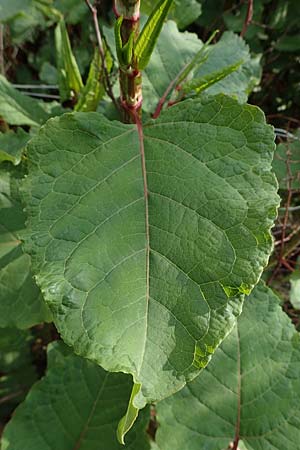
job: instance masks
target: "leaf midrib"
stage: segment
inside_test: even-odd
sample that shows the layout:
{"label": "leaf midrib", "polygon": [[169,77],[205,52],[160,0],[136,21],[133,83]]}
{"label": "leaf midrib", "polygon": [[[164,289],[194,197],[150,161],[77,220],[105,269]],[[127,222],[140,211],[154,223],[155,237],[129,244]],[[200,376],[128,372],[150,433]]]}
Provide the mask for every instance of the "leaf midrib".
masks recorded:
{"label": "leaf midrib", "polygon": [[149,213],[148,190],[147,174],[145,153],[143,127],[141,119],[136,115],[136,125],[138,133],[141,160],[143,183],[144,192],[145,208],[145,222],[146,244],[146,313],[145,317],[146,319],[144,340],[140,363],[140,372],[142,367],[146,348],[148,328],[149,303],[150,295],[150,236]]}
{"label": "leaf midrib", "polygon": [[108,371],[105,376],[101,387],[98,392],[97,396],[95,399],[86,422],[83,429],[82,430],[77,441],[76,442],[74,447],[73,450],[79,450],[83,441],[84,438],[89,428],[90,423],[92,419],[97,405],[99,401],[105,387],[109,375]]}
{"label": "leaf midrib", "polygon": [[239,328],[237,324],[237,380],[237,413],[235,430],[235,434],[233,444],[233,450],[238,450],[238,446],[240,438],[241,416],[241,385],[242,381],[241,366],[241,356],[240,339]]}

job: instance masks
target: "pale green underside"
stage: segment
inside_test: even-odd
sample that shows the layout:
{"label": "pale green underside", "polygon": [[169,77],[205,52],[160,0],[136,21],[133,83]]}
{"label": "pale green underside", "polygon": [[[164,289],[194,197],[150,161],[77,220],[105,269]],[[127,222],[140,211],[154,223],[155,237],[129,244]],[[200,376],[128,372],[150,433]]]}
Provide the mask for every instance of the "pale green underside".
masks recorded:
{"label": "pale green underside", "polygon": [[231,329],[241,308],[244,293],[249,292],[256,283],[268,259],[272,244],[269,231],[274,219],[278,202],[276,181],[270,171],[273,149],[273,133],[258,108],[240,105],[229,97],[220,97],[184,102],[162,114],[159,120],[150,122],[144,127],[148,190],[150,243],[149,281],[146,274],[145,204],[138,137],[135,126],[111,122],[98,113],[72,114],[50,120],[28,147],[30,174],[25,183],[29,221],[26,249],[32,256],[37,280],[54,315],[54,320],[63,338],[78,353],[95,361],[108,370],[129,372],[142,387],[134,401],[135,406],[142,407],[145,403],[162,399],[183,387],[187,380],[194,378],[210,359],[210,355]]}
{"label": "pale green underside", "polygon": [[199,377],[174,396],[158,404],[157,411],[160,426],[156,437],[159,450],[227,450],[235,437],[238,413],[238,403],[240,403],[240,437],[239,450],[298,450],[300,439],[300,415],[299,411],[300,391],[300,345],[299,335],[279,304],[279,300],[270,290],[261,284],[253,292],[250,298],[245,300],[243,311],[237,326],[216,352],[212,361]]}

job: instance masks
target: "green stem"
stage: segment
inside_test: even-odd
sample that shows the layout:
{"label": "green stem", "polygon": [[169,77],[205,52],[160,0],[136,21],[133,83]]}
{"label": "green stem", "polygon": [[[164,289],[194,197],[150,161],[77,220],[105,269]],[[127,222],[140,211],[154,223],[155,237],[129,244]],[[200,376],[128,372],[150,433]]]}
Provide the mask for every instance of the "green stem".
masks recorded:
{"label": "green stem", "polygon": [[[142,95],[142,79],[135,56],[129,65],[125,67],[120,67],[119,73],[120,87],[120,102],[123,112],[124,123],[136,123],[135,117],[141,117]],[[114,10],[117,17],[123,16],[123,20],[121,28],[121,35],[123,47],[127,42],[133,32],[135,42],[139,34],[140,16],[140,0],[115,0]]]}

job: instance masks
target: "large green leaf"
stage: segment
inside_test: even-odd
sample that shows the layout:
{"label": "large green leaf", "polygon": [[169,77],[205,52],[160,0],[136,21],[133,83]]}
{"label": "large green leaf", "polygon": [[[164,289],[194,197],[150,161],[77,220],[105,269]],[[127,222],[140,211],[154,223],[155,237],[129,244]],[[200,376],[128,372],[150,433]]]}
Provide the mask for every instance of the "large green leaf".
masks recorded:
{"label": "large green leaf", "polygon": [[160,119],[148,123],[144,128],[145,161],[148,194],[145,199],[138,136],[135,126],[111,122],[98,113],[69,114],[50,120],[28,146],[29,175],[25,183],[29,221],[26,249],[32,256],[37,280],[55,317],[55,322],[64,340],[75,348],[76,352],[100,364],[107,370],[129,372],[142,387],[133,401],[134,406],[141,407],[146,403],[163,398],[179,389],[205,366],[215,348],[231,329],[240,310],[244,294],[252,289],[267,262],[272,243],[270,232],[278,202],[275,179],[270,171],[274,137],[272,128],[266,125],[263,114],[258,108],[240,105],[229,97],[220,96],[182,102],[163,113]]}
{"label": "large green leaf", "polygon": [[[4,431],[2,450],[117,450],[123,448],[117,441],[115,432],[118,421],[125,412],[131,389],[131,378],[123,374],[114,374],[108,373],[94,364],[73,354],[68,348],[61,343],[51,344],[48,353],[48,370],[46,376],[32,388],[25,401],[17,410],[13,418]],[[146,411],[132,432],[128,435],[126,448],[134,450],[148,450],[150,446],[145,431],[148,419]]]}
{"label": "large green leaf", "polygon": [[15,169],[13,173],[4,169],[0,171],[0,327],[10,327],[27,328],[38,323],[51,320],[51,315],[45,303],[42,298],[40,291],[32,277],[31,268],[31,259],[29,255],[23,253],[21,246],[20,235],[25,227],[25,217],[18,193],[18,175]]}
{"label": "large green leaf", "polygon": [[[195,34],[186,32],[181,34],[177,29],[175,23],[170,21],[164,26],[159,39],[148,66],[143,73],[143,90],[144,102],[143,106],[145,110],[153,112],[159,100],[165,91],[167,87],[185,65],[192,60],[203,44]],[[249,48],[241,38],[233,33],[225,32],[218,43],[210,46],[210,51],[207,59],[194,74],[194,78],[201,78],[243,61],[243,63],[236,71],[214,85],[209,87],[206,91],[210,94],[224,93],[238,98],[240,102],[245,102],[249,94],[253,88],[258,82],[260,77],[259,61],[250,58]]]}
{"label": "large green leaf", "polygon": [[300,414],[299,410],[300,394],[300,343],[299,336],[289,319],[281,309],[279,299],[264,285],[260,284],[253,292],[250,298],[246,300],[242,314],[235,329],[217,351],[213,360],[198,378],[173,397],[158,404],[158,419],[160,426],[157,435],[157,444],[161,450],[180,450],[184,449],[195,450],[225,450],[239,436],[238,448],[250,450],[298,450],[300,439]]}
{"label": "large green leaf", "polygon": [[0,115],[9,125],[18,125],[39,126],[48,120],[48,118],[62,113],[62,111],[58,104],[54,103],[48,104],[48,105],[22,94],[16,89],[0,74]]}

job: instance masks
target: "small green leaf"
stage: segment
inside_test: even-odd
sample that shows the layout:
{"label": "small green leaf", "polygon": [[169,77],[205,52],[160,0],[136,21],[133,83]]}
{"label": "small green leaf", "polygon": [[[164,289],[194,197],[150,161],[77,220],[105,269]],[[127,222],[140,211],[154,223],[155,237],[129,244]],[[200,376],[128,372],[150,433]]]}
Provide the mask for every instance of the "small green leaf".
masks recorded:
{"label": "small green leaf", "polygon": [[234,71],[223,79],[209,87],[207,93],[214,95],[221,92],[234,97],[240,102],[246,102],[247,98],[249,94],[260,79],[261,71],[259,63],[259,58],[251,58],[249,47],[241,37],[231,32],[224,32],[219,41],[215,44],[210,46],[209,57],[192,75],[196,78],[200,78],[222,70],[229,66],[237,64],[243,59],[243,64]]}
{"label": "small green leaf", "polygon": [[149,61],[157,40],[159,36],[170,7],[173,0],[160,0],[149,17],[139,36],[134,50],[136,59],[137,59],[139,69],[142,70],[146,67]]}
{"label": "small green leaf", "polygon": [[135,33],[133,32],[131,33],[127,42],[123,45],[121,34],[121,28],[123,21],[123,17],[121,16],[116,20],[114,30],[115,34],[115,38],[116,50],[119,63],[121,67],[126,67],[130,65],[132,61],[133,53],[134,41]]}
{"label": "small green leaf", "polygon": [[124,62],[127,66],[131,64],[133,55],[134,40],[135,34],[136,33],[132,32],[129,37],[128,42],[124,45],[122,50]]}
{"label": "small green leaf", "polygon": [[[103,78],[104,76],[100,54],[98,48],[95,48],[94,55],[92,62],[91,62],[88,76],[87,81],[84,87],[81,91],[79,96],[79,100],[75,106],[75,111],[81,111],[85,112],[96,111],[100,101],[105,94],[104,80]],[[106,51],[106,64],[108,72],[110,72],[112,67],[112,59],[108,51]]]}
{"label": "small green leaf", "polygon": [[120,65],[122,66],[123,64],[123,54],[122,50],[123,48],[123,44],[121,34],[121,28],[123,21],[123,16],[120,16],[116,21],[114,27],[115,43],[118,60]]}
{"label": "small green leaf", "polygon": [[130,399],[128,405],[126,413],[120,421],[118,425],[117,432],[117,437],[119,442],[124,445],[125,443],[124,438],[128,431],[130,430],[137,418],[139,410],[133,405],[133,401],[135,397],[139,392],[141,388],[141,385],[135,383],[133,386]]}
{"label": "small green leaf", "polygon": [[59,89],[62,102],[71,99],[73,95],[77,96],[83,87],[83,84],[78,66],[74,55],[72,51],[70,41],[63,17],[58,23],[55,30],[55,38],[56,54],[59,85]]}
{"label": "small green leaf", "polygon": [[177,81],[178,86],[182,82],[183,82],[194,69],[198,68],[207,60],[209,51],[209,45],[219,31],[220,30],[215,30],[210,37],[200,49],[192,59],[185,69],[181,74]]}
{"label": "small green leaf", "polygon": [[195,78],[187,82],[182,85],[182,91],[187,94],[193,91],[199,94],[208,88],[237,70],[243,63],[243,60],[241,60],[236,63],[221,69],[221,70],[214,72],[200,78]]}

